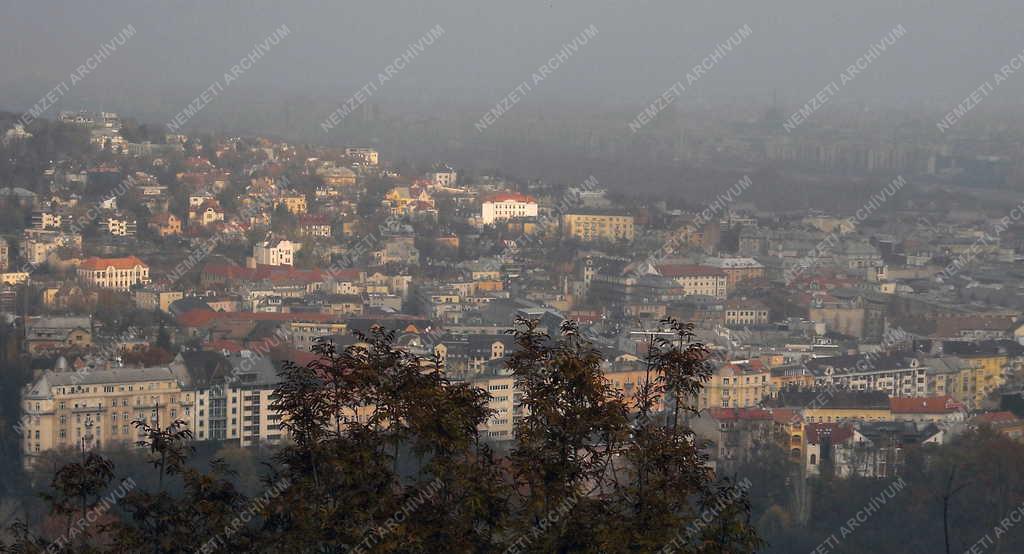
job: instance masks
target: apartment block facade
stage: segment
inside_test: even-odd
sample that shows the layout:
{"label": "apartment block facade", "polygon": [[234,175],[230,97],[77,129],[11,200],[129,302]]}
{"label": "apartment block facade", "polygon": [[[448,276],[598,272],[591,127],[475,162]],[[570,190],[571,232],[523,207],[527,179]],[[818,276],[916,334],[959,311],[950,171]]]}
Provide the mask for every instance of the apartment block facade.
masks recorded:
{"label": "apartment block facade", "polygon": [[634,217],[627,215],[592,213],[567,213],[562,216],[562,226],[563,232],[566,236],[587,242],[598,240],[626,240],[631,241],[635,238],[634,223]]}
{"label": "apartment block facade", "polygon": [[194,398],[192,392],[184,390],[180,381],[167,367],[133,369],[126,368],[84,371],[48,371],[27,387],[23,395],[23,416],[20,423],[26,467],[34,465],[42,454],[49,450],[130,446],[142,438],[142,434],[131,422],[139,420],[155,425],[166,425],[177,419],[191,420]]}

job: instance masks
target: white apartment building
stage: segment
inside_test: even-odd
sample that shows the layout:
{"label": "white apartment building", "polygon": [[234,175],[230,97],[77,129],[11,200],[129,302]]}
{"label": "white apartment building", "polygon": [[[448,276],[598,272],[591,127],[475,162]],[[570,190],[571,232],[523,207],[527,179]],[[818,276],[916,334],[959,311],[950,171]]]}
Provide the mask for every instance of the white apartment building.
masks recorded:
{"label": "white apartment building", "polygon": [[666,264],[657,266],[658,273],[665,277],[672,279],[683,288],[687,295],[700,295],[723,299],[727,298],[728,280],[726,273],[720,269],[711,266]]}
{"label": "white apartment building", "polygon": [[294,263],[294,254],[300,249],[301,245],[287,240],[282,240],[278,241],[267,241],[254,245],[253,250],[253,256],[254,260],[257,265],[281,266],[292,266]]}
{"label": "white apartment building", "polygon": [[126,216],[112,216],[107,219],[106,224],[108,233],[114,236],[134,236],[136,233],[136,223],[134,219]]}
{"label": "white apartment building", "polygon": [[427,176],[434,186],[443,187],[449,187],[455,184],[457,180],[457,172],[450,168],[445,168],[440,170],[428,173]]}
{"label": "white apartment building", "polygon": [[530,196],[514,193],[500,193],[488,197],[483,200],[481,207],[481,222],[486,225],[500,221],[538,216],[538,202]]}
{"label": "white apartment building", "polygon": [[379,164],[379,154],[375,149],[362,147],[349,147],[345,149],[345,155],[348,157],[358,159],[367,164],[375,166]]}
{"label": "white apartment building", "polygon": [[63,222],[63,215],[54,211],[48,210],[40,210],[32,213],[32,227],[36,229],[61,229]]}
{"label": "white apartment building", "polygon": [[262,442],[276,443],[286,436],[286,431],[281,426],[282,414],[270,409],[273,392],[279,381],[274,365],[269,358],[254,351],[244,350],[238,353],[192,352],[179,355],[171,364],[172,370],[189,381],[188,387],[194,394],[195,402],[190,425],[198,441],[237,441],[242,448]]}
{"label": "white apartment building", "polygon": [[498,441],[514,439],[514,424],[521,416],[521,408],[516,409],[517,394],[513,376],[502,371],[481,373],[470,380],[471,384],[488,392],[491,396],[487,407],[494,411],[492,415],[479,429],[482,436],[488,439]]}

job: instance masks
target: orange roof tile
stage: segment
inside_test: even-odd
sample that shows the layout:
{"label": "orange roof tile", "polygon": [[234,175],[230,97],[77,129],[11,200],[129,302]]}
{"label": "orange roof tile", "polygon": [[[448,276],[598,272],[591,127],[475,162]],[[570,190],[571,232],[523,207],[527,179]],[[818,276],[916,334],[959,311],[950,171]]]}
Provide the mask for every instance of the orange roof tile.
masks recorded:
{"label": "orange roof tile", "polygon": [[482,200],[485,202],[501,202],[514,201],[530,203],[537,203],[536,199],[527,195],[516,193],[509,193],[498,193],[487,196]]}
{"label": "orange roof tile", "polygon": [[148,265],[136,256],[126,256],[128,257],[110,258],[106,258],[92,257],[85,260],[80,264],[79,268],[87,270],[104,270],[110,267],[117,269],[131,269],[139,266],[148,267]]}

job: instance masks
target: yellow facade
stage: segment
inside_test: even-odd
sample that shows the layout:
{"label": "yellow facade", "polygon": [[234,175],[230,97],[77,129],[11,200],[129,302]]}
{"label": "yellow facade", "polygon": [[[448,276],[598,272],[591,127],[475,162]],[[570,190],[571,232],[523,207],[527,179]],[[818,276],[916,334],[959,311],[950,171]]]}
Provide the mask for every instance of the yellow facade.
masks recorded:
{"label": "yellow facade", "polygon": [[951,394],[957,401],[965,403],[973,407],[978,407],[992,391],[1006,382],[1003,372],[1009,361],[1009,357],[1005,355],[992,355],[988,356],[962,356],[972,367],[962,370],[954,384]]}
{"label": "yellow facade", "polygon": [[619,215],[591,214],[563,214],[562,220],[563,231],[567,236],[584,241],[600,240],[633,240],[635,235],[634,230],[634,220],[633,216]]}
{"label": "yellow facade", "polygon": [[178,419],[190,421],[194,402],[192,392],[182,390],[180,384],[168,368],[154,368],[134,369],[121,368],[108,370],[48,372],[28,386],[23,397],[23,417],[19,425],[22,435],[26,466],[31,466],[43,452],[57,449],[102,448],[131,445],[142,436],[132,422],[138,420],[165,426]]}
{"label": "yellow facade", "polygon": [[303,195],[286,195],[288,196],[281,196],[279,205],[283,204],[290,213],[295,214],[303,214],[307,212],[307,206],[306,197]]}
{"label": "yellow facade", "polygon": [[803,417],[806,423],[828,423],[851,422],[855,421],[862,422],[893,421],[893,416],[889,408],[839,408],[817,407],[809,407],[803,410]]}
{"label": "yellow facade", "polygon": [[753,407],[759,405],[763,399],[771,395],[772,389],[772,377],[769,369],[763,366],[754,368],[749,365],[742,369],[733,364],[729,364],[715,371],[701,392],[696,406],[700,409],[726,407]]}
{"label": "yellow facade", "polygon": [[[634,398],[639,386],[648,377],[646,369],[638,365],[634,368],[626,369],[622,370],[610,371],[604,374],[605,378],[609,380],[614,387],[623,394],[624,399],[631,410],[634,408]],[[657,411],[662,409],[664,400],[662,397],[653,408]],[[655,377],[652,373],[651,378]]]}

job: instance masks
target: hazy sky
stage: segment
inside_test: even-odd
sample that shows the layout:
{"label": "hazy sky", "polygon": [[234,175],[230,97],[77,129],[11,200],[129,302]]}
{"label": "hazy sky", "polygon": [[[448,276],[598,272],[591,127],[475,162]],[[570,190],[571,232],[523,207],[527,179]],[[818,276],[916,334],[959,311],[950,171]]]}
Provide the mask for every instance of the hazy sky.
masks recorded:
{"label": "hazy sky", "polygon": [[[908,32],[842,91],[842,99],[911,105],[922,101],[953,102],[963,98],[1024,48],[1024,3],[1019,0],[862,0],[855,2],[766,1],[560,0],[503,2],[475,0],[336,2],[87,1],[5,0],[0,27],[0,109],[23,110],[62,80],[90,55],[130,23],[137,33],[62,98],[56,109],[103,102],[110,110],[146,95],[191,99],[217,79],[273,30],[284,23],[293,32],[240,77],[218,102],[230,102],[232,94],[346,99],[434,25],[440,24],[446,33],[377,93],[378,101],[427,102],[442,100],[493,104],[591,23],[600,31],[598,35],[531,93],[531,101],[554,99],[590,104],[641,107],[677,80],[743,24],[754,32],[680,99],[681,103],[720,98],[770,97],[774,90],[793,107],[813,95],[899,23]],[[995,92],[987,104],[1017,104],[1024,88],[1024,75],[1014,75]]]}

